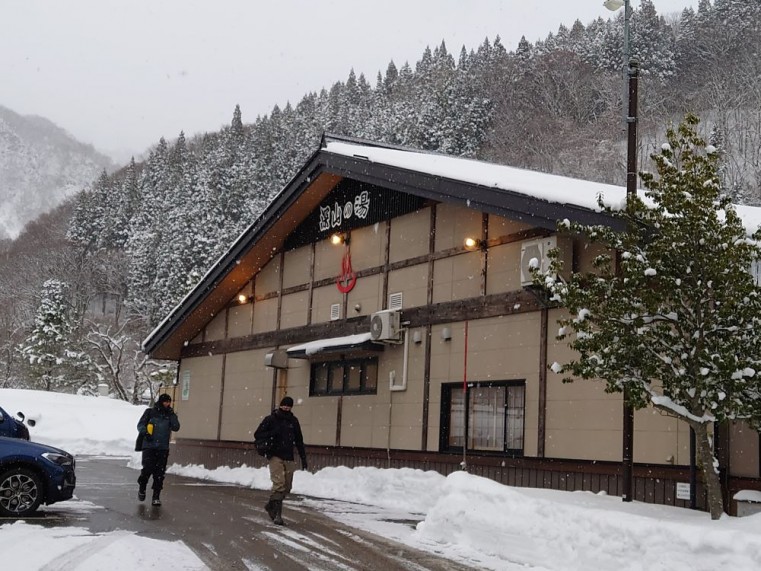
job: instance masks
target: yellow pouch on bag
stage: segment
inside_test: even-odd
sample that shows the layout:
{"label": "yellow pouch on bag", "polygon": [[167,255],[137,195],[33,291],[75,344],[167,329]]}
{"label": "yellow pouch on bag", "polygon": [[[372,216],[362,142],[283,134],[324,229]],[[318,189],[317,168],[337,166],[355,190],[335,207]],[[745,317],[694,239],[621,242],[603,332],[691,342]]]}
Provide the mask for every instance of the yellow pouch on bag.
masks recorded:
{"label": "yellow pouch on bag", "polygon": [[148,423],[146,429],[147,434],[152,435],[154,426],[152,423]]}

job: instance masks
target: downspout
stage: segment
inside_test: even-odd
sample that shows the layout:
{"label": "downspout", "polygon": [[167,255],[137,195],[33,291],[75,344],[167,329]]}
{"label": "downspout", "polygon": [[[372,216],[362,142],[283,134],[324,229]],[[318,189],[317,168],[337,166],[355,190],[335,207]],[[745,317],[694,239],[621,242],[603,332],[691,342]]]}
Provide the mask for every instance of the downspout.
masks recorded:
{"label": "downspout", "polygon": [[396,385],[393,381],[393,377],[390,377],[389,384],[389,396],[388,419],[387,444],[387,466],[391,468],[391,434],[393,402],[393,393],[397,391],[406,390],[408,374],[409,342],[409,331],[407,327],[404,328],[403,357],[402,380],[401,385]]}

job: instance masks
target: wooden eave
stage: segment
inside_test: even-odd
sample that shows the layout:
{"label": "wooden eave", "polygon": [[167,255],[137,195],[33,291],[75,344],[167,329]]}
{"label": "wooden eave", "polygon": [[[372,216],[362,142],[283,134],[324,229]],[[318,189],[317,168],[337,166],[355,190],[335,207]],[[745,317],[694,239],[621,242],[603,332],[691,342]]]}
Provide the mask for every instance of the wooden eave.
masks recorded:
{"label": "wooden eave", "polygon": [[468,208],[501,216],[539,227],[554,230],[558,220],[567,219],[585,224],[600,224],[616,227],[620,225],[619,221],[605,214],[574,205],[554,203],[508,190],[494,188],[370,161],[361,155],[349,156],[331,152],[323,148],[315,153],[255,222],[241,235],[187,296],[143,342],[143,351],[157,359],[179,360],[183,347],[199,333],[230,301],[282,248],[286,238],[323,200],[344,177],[441,202],[459,204]]}

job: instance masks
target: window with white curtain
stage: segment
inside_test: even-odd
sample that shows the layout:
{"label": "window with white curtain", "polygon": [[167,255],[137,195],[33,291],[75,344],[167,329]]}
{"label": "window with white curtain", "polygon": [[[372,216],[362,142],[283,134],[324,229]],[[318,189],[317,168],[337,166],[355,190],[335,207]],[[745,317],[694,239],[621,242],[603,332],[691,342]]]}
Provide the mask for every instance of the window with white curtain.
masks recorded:
{"label": "window with white curtain", "polygon": [[442,385],[442,435],[441,444],[442,450],[462,450],[464,438],[467,429],[467,450],[522,455],[524,445],[525,385],[524,381],[499,381],[497,382],[478,382],[468,383],[467,390],[463,390],[462,383]]}

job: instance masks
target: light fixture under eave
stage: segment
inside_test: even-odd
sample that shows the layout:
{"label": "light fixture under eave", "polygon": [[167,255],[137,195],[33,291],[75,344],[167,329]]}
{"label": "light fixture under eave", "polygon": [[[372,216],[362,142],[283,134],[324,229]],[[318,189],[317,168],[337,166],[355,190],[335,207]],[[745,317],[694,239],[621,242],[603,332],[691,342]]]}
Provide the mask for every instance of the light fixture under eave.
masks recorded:
{"label": "light fixture under eave", "polygon": [[345,234],[341,233],[334,233],[330,238],[331,243],[334,245],[338,245],[349,242],[348,241],[347,237]]}

